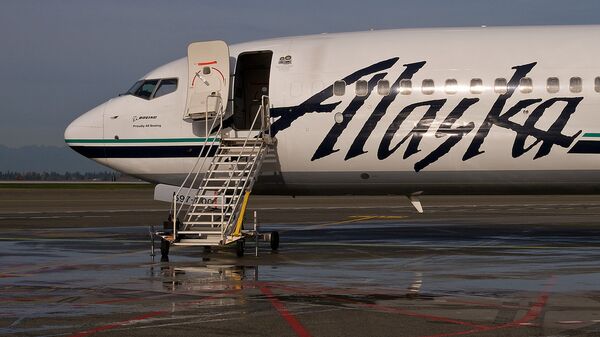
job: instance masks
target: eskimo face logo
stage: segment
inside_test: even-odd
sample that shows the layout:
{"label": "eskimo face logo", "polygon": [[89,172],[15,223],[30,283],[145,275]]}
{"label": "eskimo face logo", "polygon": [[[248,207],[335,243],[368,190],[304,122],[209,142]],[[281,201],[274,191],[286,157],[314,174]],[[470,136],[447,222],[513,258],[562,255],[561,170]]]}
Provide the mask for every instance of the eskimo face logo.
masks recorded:
{"label": "eskimo face logo", "polygon": [[153,116],[133,116],[133,122],[135,122],[139,120],[152,120],[157,119],[157,116],[155,115]]}
{"label": "eskimo face logo", "polygon": [[[513,74],[508,83],[508,92],[499,95],[479,127],[473,121],[457,125],[457,120],[461,118],[465,112],[481,100],[476,97],[462,99],[451,111],[437,129],[435,134],[437,139],[444,139],[439,146],[415,163],[414,170],[418,172],[435,162],[445,155],[467,135],[474,132],[474,136],[462,158],[463,162],[483,154],[482,146],[491,129],[495,127],[513,130],[516,134],[512,149],[512,157],[517,158],[537,147],[534,160],[548,155],[554,145],[568,148],[582,131],[566,136],[563,131],[571,116],[576,110],[583,97],[557,97],[544,101],[540,99],[524,99],[512,106],[507,106],[507,102],[512,96],[522,79],[535,67],[537,62],[513,67]],[[401,145],[408,141],[406,149],[403,154],[403,160],[421,152],[419,148],[423,135],[429,131],[439,112],[447,104],[447,99],[437,99],[412,104],[403,108],[395,117],[385,132],[377,150],[377,158],[384,161],[399,149]],[[364,104],[379,80],[383,79],[388,73],[383,71],[390,68],[400,59],[396,57],[376,63],[342,78],[349,86],[365,76],[372,75],[368,82],[368,94],[364,96],[355,96],[342,113],[343,117],[342,123],[335,123],[317,148],[311,160],[316,161],[341,150],[335,148],[337,141],[357,112]],[[383,96],[369,116],[347,151],[344,160],[348,160],[368,153],[364,148],[367,141],[382,118],[400,91],[400,82],[405,79],[410,79],[427,63],[423,61],[404,65],[404,70],[392,85],[390,95]],[[271,109],[271,117],[278,118],[272,125],[273,136],[290,127],[293,122],[306,114],[315,113],[330,113],[343,102],[322,103],[333,96],[333,84],[296,106],[275,108]],[[426,112],[415,127],[405,135],[400,142],[392,146],[392,140],[399,131],[402,123],[418,108],[425,108]],[[559,104],[564,106],[559,116],[546,131],[535,126],[547,109]],[[524,109],[531,111],[522,125],[509,119]],[[524,146],[529,136],[536,140],[530,146]]]}

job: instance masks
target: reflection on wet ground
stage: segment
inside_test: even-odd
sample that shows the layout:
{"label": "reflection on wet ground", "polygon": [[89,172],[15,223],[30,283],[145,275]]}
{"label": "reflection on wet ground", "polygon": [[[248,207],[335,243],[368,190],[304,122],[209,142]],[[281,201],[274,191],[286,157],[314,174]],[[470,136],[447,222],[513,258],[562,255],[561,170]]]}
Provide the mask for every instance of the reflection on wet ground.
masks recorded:
{"label": "reflection on wet ground", "polygon": [[264,225],[262,231],[277,230],[282,233],[282,250],[276,253],[262,247],[259,258],[249,254],[238,260],[232,251],[205,252],[187,248],[172,248],[170,262],[151,261],[146,227],[135,227],[48,229],[33,235],[19,231],[5,231],[0,251],[0,335],[71,336],[105,335],[306,336],[600,336],[600,226],[585,224],[568,226],[522,225],[483,226],[436,221],[414,221],[409,218],[344,218],[337,222],[300,225],[278,224]]}

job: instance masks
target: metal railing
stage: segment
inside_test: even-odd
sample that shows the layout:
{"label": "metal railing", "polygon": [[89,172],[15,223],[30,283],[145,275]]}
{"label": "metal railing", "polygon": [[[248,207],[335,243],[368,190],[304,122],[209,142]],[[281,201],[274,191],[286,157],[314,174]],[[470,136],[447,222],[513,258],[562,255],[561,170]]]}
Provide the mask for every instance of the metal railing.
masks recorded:
{"label": "metal railing", "polygon": [[[243,145],[239,149],[238,158],[243,157],[253,158],[250,160],[246,160],[242,170],[239,170],[239,164],[236,160],[229,163],[232,172],[239,172],[239,174],[229,174],[228,178],[218,191],[223,192],[223,195],[207,196],[206,190],[216,166],[227,164],[222,162],[218,162],[219,158],[213,158],[200,183],[193,202],[189,205],[185,212],[187,220],[192,223],[194,218],[198,220],[209,207],[209,204],[197,205],[200,199],[212,198],[221,201],[213,205],[210,218],[213,224],[215,215],[220,218],[221,242],[225,242],[237,219],[236,213],[240,206],[241,196],[253,186],[256,173],[259,170],[265,144],[270,143],[271,127],[269,109],[269,97],[264,94],[261,98],[261,104],[252,122],[250,129],[244,140]],[[173,197],[173,240],[176,240],[178,229],[177,230],[178,217],[186,203],[190,194],[193,190],[200,174],[206,163],[209,152],[216,142],[217,137],[211,137],[210,142],[205,141],[202,147],[198,158],[182,184]],[[208,117],[205,121],[206,139],[207,141],[218,120],[219,124],[217,132],[222,134],[223,126],[223,108],[221,103],[209,130],[208,123]],[[260,119],[260,127],[258,135],[264,142],[252,142],[252,147],[248,144]],[[178,208],[177,196],[190,180],[193,174],[193,177],[181,204]],[[203,207],[204,211],[196,213],[197,207]],[[219,150],[222,143],[222,136],[219,140]],[[233,194],[224,194],[233,189]],[[230,215],[225,222],[226,214]],[[187,231],[185,227],[182,232]]]}
{"label": "metal railing", "polygon": [[[179,214],[186,203],[191,192],[192,191],[200,173],[205,165],[210,151],[217,142],[217,137],[211,137],[212,134],[220,134],[223,128],[223,120],[224,110],[222,102],[222,98],[218,95],[213,93],[211,96],[217,99],[217,107],[215,115],[209,129],[208,98],[206,104],[205,133],[205,140],[201,148],[197,159],[181,185],[173,195],[172,210],[173,234],[174,240],[176,237],[176,228]],[[196,172],[187,190],[180,207],[178,207],[177,198],[182,190],[186,185],[194,172]],[[219,126],[217,131],[213,132],[217,122],[219,122]],[[198,168],[198,164],[202,161],[202,164]]]}

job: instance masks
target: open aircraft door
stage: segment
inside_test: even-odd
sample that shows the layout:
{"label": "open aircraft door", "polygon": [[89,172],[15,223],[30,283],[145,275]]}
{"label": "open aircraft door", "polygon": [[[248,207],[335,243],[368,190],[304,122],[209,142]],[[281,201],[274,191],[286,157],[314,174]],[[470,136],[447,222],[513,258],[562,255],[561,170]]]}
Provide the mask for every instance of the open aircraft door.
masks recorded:
{"label": "open aircraft door", "polygon": [[184,118],[196,120],[203,119],[207,119],[216,117],[220,110],[226,108],[229,96],[230,76],[229,50],[227,44],[223,41],[209,41],[205,42],[197,42],[191,43],[188,47],[188,89],[186,106]]}

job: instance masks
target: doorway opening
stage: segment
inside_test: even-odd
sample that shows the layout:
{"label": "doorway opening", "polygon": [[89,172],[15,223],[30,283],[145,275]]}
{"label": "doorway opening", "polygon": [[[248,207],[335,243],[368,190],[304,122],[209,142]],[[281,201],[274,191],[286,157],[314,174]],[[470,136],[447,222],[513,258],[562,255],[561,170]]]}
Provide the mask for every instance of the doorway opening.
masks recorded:
{"label": "doorway opening", "polygon": [[[234,93],[234,126],[236,130],[249,130],[261,104],[261,99],[263,95],[269,95],[269,83],[270,69],[272,57],[272,51],[259,51],[255,52],[244,53],[238,56],[235,72]],[[255,125],[255,129],[260,128],[260,125]]]}

